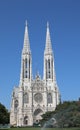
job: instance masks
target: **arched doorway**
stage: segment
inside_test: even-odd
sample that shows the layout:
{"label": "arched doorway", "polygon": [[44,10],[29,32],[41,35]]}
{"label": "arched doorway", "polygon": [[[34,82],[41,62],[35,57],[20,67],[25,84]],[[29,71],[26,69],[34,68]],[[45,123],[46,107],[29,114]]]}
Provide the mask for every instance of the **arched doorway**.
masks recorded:
{"label": "arched doorway", "polygon": [[41,115],[43,114],[43,111],[39,108],[35,110],[34,113],[33,121],[34,123],[38,123],[40,119],[42,119]]}
{"label": "arched doorway", "polygon": [[28,116],[25,116],[24,119],[24,125],[28,125]]}

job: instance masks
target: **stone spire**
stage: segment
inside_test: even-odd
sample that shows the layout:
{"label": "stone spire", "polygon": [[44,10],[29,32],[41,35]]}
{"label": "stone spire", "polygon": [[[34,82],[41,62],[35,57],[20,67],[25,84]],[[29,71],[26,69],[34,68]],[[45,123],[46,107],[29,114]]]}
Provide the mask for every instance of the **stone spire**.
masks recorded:
{"label": "stone spire", "polygon": [[31,53],[30,49],[30,45],[28,32],[28,25],[26,20],[25,32],[24,35],[24,40],[23,49],[23,53]]}
{"label": "stone spire", "polygon": [[24,36],[24,40],[22,52],[21,63],[21,67],[20,80],[20,86],[22,86],[24,80],[25,83],[26,82],[31,82],[32,76],[32,59],[30,47],[29,37],[28,33],[28,29],[27,20],[26,23]]}
{"label": "stone spire", "polygon": [[44,80],[46,81],[51,80],[52,82],[55,81],[56,82],[55,68],[54,65],[54,58],[52,48],[50,34],[49,28],[49,24],[47,21],[47,26],[46,39],[46,43],[44,53],[44,73],[43,71],[44,75]]}
{"label": "stone spire", "polygon": [[47,26],[46,39],[45,52],[47,54],[51,54],[52,52],[52,48],[50,35],[49,27],[49,23],[47,21]]}

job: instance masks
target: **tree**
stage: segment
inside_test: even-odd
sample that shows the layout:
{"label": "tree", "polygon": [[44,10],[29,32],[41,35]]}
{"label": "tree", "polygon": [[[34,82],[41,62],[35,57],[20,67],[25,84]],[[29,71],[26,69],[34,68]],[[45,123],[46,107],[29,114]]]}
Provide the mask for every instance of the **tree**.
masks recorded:
{"label": "tree", "polygon": [[5,106],[0,103],[0,124],[8,124],[9,122],[9,118],[10,114],[6,108]]}
{"label": "tree", "polygon": [[64,103],[58,105],[56,108],[56,110],[51,112],[47,112],[44,114],[42,116],[43,119],[39,122],[43,125],[46,124],[44,123],[50,121],[51,118],[55,118],[55,119],[57,123],[57,125],[55,126],[60,127],[80,127],[80,101],[76,101],[68,102],[70,101],[67,101],[63,102]]}

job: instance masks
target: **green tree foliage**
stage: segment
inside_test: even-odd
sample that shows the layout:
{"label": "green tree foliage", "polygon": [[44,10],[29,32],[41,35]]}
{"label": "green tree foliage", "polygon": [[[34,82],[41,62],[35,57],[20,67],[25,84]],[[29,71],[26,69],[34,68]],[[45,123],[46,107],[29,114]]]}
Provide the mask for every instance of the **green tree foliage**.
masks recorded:
{"label": "green tree foliage", "polygon": [[56,107],[56,110],[51,112],[48,112],[42,115],[42,119],[43,118],[40,122],[42,125],[47,121],[49,121],[53,116],[55,118],[57,122],[57,126],[60,127],[80,127],[80,101],[73,101],[71,102],[67,101],[65,102],[64,102],[60,104]]}
{"label": "green tree foliage", "polygon": [[9,122],[9,113],[5,106],[0,103],[0,124],[8,124]]}

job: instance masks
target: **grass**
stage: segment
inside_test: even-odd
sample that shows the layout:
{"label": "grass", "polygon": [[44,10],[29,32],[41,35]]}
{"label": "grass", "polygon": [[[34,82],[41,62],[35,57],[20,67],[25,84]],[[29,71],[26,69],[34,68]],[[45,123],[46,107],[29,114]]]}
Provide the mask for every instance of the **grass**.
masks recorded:
{"label": "grass", "polygon": [[4,129],[0,129],[1,130],[80,130],[80,128],[36,128],[33,127],[29,128],[14,128]]}

